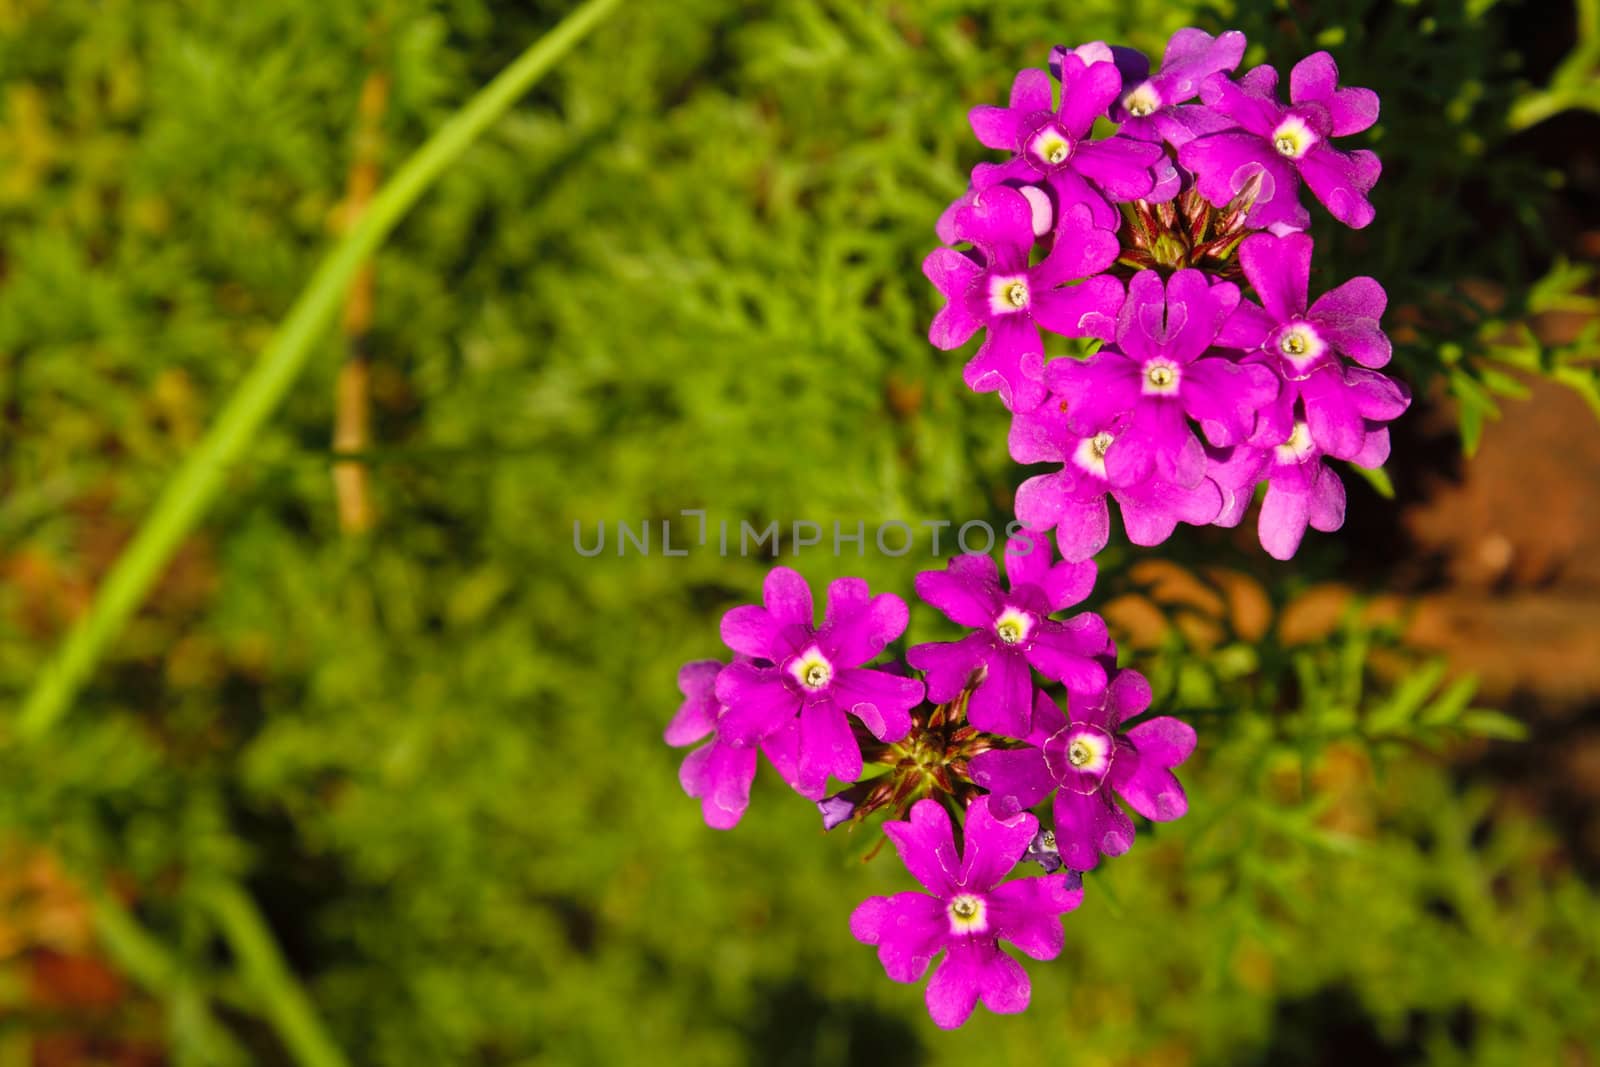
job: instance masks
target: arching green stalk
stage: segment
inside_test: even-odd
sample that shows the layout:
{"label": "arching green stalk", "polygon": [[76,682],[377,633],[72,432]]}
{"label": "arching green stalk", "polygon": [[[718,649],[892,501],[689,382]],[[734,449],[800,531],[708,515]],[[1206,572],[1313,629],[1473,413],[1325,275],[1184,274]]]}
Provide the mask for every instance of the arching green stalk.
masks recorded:
{"label": "arching green stalk", "polygon": [[589,0],[529,48],[440,128],[378,192],[359,221],[325,258],[259,358],[196,447],[168,483],[154,507],[97,592],[92,605],[36,681],[23,706],[19,726],[24,737],[39,736],[62,718],[104,651],[136,609],[178,547],[215,500],[228,467],[237,460],[298,377],[316,344],[332,323],[357,272],[416,201],[473,142],[564,55],[619,4],[620,0]]}

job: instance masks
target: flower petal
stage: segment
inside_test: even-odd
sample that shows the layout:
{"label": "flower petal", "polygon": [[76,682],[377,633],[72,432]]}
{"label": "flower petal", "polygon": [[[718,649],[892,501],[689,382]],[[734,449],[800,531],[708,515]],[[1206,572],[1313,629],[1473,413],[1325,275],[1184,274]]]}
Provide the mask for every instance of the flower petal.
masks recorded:
{"label": "flower petal", "polygon": [[1018,749],[991,749],[974,756],[970,762],[973,782],[989,792],[994,809],[1001,812],[1015,812],[1030,808],[1048,796],[1057,786],[1039,747],[1027,747]]}
{"label": "flower petal", "polygon": [[921,799],[912,807],[907,820],[895,820],[884,823],[884,832],[889,836],[909,873],[935,897],[946,901],[958,891],[962,862],[955,845],[950,817],[940,803],[932,799]]}
{"label": "flower petal", "polygon": [[850,916],[851,933],[862,943],[878,946],[878,954],[888,977],[897,982],[912,982],[921,978],[932,959],[949,939],[949,921],[944,902],[921,892],[903,892],[890,897],[871,897],[861,903]]}
{"label": "flower petal", "polygon": [[1057,845],[1065,865],[1071,870],[1080,871],[1092,870],[1098,863],[1100,855],[1115,856],[1123,854],[1131,847],[1135,834],[1133,823],[1110,799],[1109,791],[1103,788],[1099,792],[1084,794],[1065,789],[1058,790],[1053,807]]}
{"label": "flower petal", "polygon": [[839,671],[833,682],[833,697],[839,706],[857,717],[874,737],[886,743],[899,742],[910,731],[911,721],[908,710],[923,701],[924,684],[916,679],[901,677],[881,671],[851,668]]}
{"label": "flower petal", "polygon": [[1034,960],[1051,960],[1058,956],[1064,944],[1063,930],[1060,916],[1079,907],[1084,897],[1081,878],[1064,873],[1015,879],[998,886],[988,894],[990,928],[999,939],[1011,943]]}
{"label": "flower petal", "polygon": [[734,662],[721,672],[716,679],[716,697],[724,707],[717,725],[719,736],[738,744],[754,744],[767,735],[779,729],[799,713],[801,698],[789,688],[781,671],[775,667],[760,668],[746,662]]}
{"label": "flower petal", "polygon": [[986,893],[1001,882],[1015,867],[1027,850],[1038,828],[1038,821],[1032,814],[1021,812],[999,815],[991,811],[988,797],[979,797],[967,805],[962,862],[957,881],[958,888],[968,891]]}
{"label": "flower petal", "polygon": [[823,627],[816,633],[817,642],[836,668],[857,666],[875,657],[891,642],[904,633],[909,617],[908,607],[900,597],[891,593],[870,595],[867,583],[860,578],[841,578],[830,583]]}

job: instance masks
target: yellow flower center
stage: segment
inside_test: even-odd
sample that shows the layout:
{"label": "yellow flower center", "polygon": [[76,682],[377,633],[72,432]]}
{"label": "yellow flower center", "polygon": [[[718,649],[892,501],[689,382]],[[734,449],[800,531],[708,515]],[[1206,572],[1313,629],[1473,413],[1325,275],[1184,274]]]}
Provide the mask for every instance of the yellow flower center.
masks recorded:
{"label": "yellow flower center", "polygon": [[1159,108],[1160,102],[1156,93],[1149,84],[1145,83],[1128,93],[1124,99],[1124,106],[1131,116],[1144,117],[1152,113]]}
{"label": "yellow flower center", "polygon": [[1177,392],[1180,380],[1180,370],[1177,365],[1166,359],[1156,359],[1146,364],[1144,371],[1145,384],[1143,390],[1146,395],[1169,395]]}
{"label": "yellow flower center", "polygon": [[960,894],[950,900],[947,909],[952,931],[956,933],[982,932],[987,929],[985,904],[982,898],[971,894]]}
{"label": "yellow flower center", "polygon": [[1273,132],[1272,137],[1273,146],[1278,153],[1288,159],[1300,159],[1315,144],[1318,138],[1305,121],[1297,116],[1291,115],[1283,120]]}
{"label": "yellow flower center", "polygon": [[1001,641],[1008,645],[1017,644],[1026,637],[1031,628],[1031,623],[1026,614],[1014,608],[1006,608],[995,621],[994,630]]}
{"label": "yellow flower center", "polygon": [[1022,308],[1028,304],[1028,290],[1026,285],[1020,281],[1011,283],[1005,291],[1005,301],[1015,308]]}
{"label": "yellow flower center", "polygon": [[1079,738],[1070,743],[1068,754],[1068,760],[1075,767],[1082,767],[1093,760],[1094,754],[1089,745]]}
{"label": "yellow flower center", "polygon": [[822,689],[830,683],[833,673],[831,664],[817,648],[811,648],[797,658],[790,668],[791,675],[806,689],[814,691]]}

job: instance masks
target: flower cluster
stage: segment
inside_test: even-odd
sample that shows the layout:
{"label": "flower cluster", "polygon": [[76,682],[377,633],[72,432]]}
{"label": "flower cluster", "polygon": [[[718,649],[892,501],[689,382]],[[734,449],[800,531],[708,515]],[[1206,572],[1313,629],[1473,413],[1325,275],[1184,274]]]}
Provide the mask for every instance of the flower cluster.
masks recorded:
{"label": "flower cluster", "polygon": [[[1132,848],[1137,817],[1163,822],[1184,816],[1189,801],[1173,771],[1196,749],[1196,732],[1178,719],[1152,714],[1149,682],[1123,665],[1099,615],[1067,612],[1092,594],[1113,498],[1133,543],[1160,544],[1179,523],[1237,525],[1263,484],[1258,536],[1273,557],[1292,557],[1308,526],[1329,531],[1343,524],[1344,489],[1327,458],[1374,468],[1387,458],[1388,423],[1408,407],[1405,388],[1379,373],[1391,350],[1379,323],[1387,297],[1377,281],[1360,276],[1311,296],[1312,241],[1302,184],[1344,225],[1367,226],[1379,163],[1370,152],[1337,148],[1331,140],[1368,129],[1378,116],[1373,92],[1340,86],[1332,58],[1319,52],[1293,67],[1287,105],[1268,66],[1233,77],[1246,46],[1241,34],[1176,33],[1155,73],[1144,55],[1102,44],[1053,49],[1046,69],[1018,73],[1006,107],[977,107],[969,117],[979,142],[1010,157],[975,167],[968,191],[942,215],[924,271],[947,300],[931,324],[931,343],[948,350],[984,335],[964,374],[972,390],[997,393],[1011,415],[1010,450],[1017,462],[1061,465],[1022,484],[1014,505],[1022,532],[1005,544],[1002,569],[990,555],[962,555],[915,577],[916,596],[963,632],[873,665],[908,628],[908,604],[853,577],[831,582],[820,627],[806,581],[784,566],[769,572],[760,605],[735,606],[721,620],[728,659],[691,662],[679,674],[684,703],[665,733],[673,746],[704,742],[682,761],[681,782],[713,828],[733,828],[748,806],[759,755],[835,829],[886,811],[884,832],[923,891],[866,899],[849,923],[895,981],[917,982],[940,957],[926,988],[927,1010],[939,1027],[961,1026],[979,1003],[1002,1014],[1028,1006],[1030,979],[1003,943],[1038,961],[1062,951],[1062,916],[1083,901],[1082,873]],[[1045,360],[1045,335],[1082,339],[1088,356]],[[1116,125],[1111,137],[1090,136],[1099,119]]]}
{"label": "flower cluster", "polygon": [[[1150,704],[1150,687],[1134,670],[1120,669],[1103,619],[1091,612],[1058,617],[1092,592],[1096,564],[1056,560],[1049,539],[1021,536],[1008,541],[1002,570],[989,555],[968,554],[915,578],[918,597],[966,631],[958,640],[912,645],[904,661],[924,674],[918,682],[902,663],[866,666],[907,628],[908,606],[894,594],[872,595],[860,579],[842,578],[829,584],[824,622],[817,628],[810,589],[796,571],[778,566],[766,577],[762,604],[734,607],[721,620],[729,661],[691,661],[679,674],[685,701],[665,733],[674,746],[704,741],[682,763],[681,781],[713,828],[732,829],[746,811],[760,753],[794,791],[817,803],[825,829],[861,822],[880,809],[911,820],[884,824],[906,865],[931,893],[870,899],[858,908],[851,925],[859,939],[876,946],[891,978],[917,980],[942,948],[947,952],[927,989],[928,1008],[940,1026],[960,1025],[980,1000],[993,1011],[1019,1011],[1028,1004],[1028,978],[997,945],[1003,939],[1037,960],[1052,958],[1063,944],[1058,916],[1082,900],[1080,872],[1130,848],[1135,828],[1115,798],[1150,820],[1171,820],[1186,812],[1185,795],[1170,771],[1195,747],[1193,730],[1171,718],[1131,722]],[[965,858],[958,857],[947,805],[964,816]],[[1005,877],[1026,859],[1042,865],[1046,875],[1004,882]],[[1054,795],[1051,829],[1027,811]],[[1048,691],[1061,686],[1070,715]],[[830,778],[846,788],[825,796]]]}
{"label": "flower cluster", "polygon": [[[1287,105],[1277,95],[1278,74],[1266,65],[1232,77],[1244,51],[1244,37],[1189,29],[1175,34],[1156,73],[1143,55],[1098,44],[1053,51],[1049,67],[1059,85],[1058,103],[1046,70],[1024,70],[1015,78],[1009,107],[974,108],[970,122],[980,143],[1012,153],[1007,162],[978,164],[966,194],[951,205],[938,228],[947,245],[928,255],[923,270],[947,300],[929,330],[931,343],[948,350],[984,334],[964,376],[975,391],[997,391],[1012,414],[1010,453],[1020,463],[1060,463],[1060,470],[1025,481],[1014,501],[1018,520],[1033,529],[1054,530],[1065,558],[1085,561],[1105,546],[1109,536],[1108,496],[1117,502],[1130,541],[1158,545],[1181,523],[1237,525],[1263,482],[1259,540],[1278,559],[1293,556],[1308,526],[1328,532],[1343,524],[1344,491],[1327,458],[1375,468],[1388,456],[1387,422],[1404,411],[1410,400],[1403,386],[1377,372],[1391,352],[1379,323],[1387,297],[1375,279],[1355,277],[1310,300],[1310,214],[1300,200],[1302,184],[1342,223],[1362,228],[1374,217],[1367,197],[1381,169],[1372,152],[1340,150],[1333,141],[1371,127],[1379,112],[1375,93],[1341,86],[1332,57],[1320,52],[1294,65]],[[1045,361],[1042,333],[1102,342],[1092,356]],[[1119,124],[1113,136],[1091,141],[1089,129],[1101,115]]]}

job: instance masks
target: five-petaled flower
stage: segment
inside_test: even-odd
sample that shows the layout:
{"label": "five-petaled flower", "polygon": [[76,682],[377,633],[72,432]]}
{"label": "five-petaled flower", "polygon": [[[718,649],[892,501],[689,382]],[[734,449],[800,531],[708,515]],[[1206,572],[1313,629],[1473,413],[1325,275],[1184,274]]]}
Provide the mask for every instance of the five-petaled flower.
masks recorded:
{"label": "five-petaled flower", "polygon": [[1214,204],[1226,204],[1254,175],[1262,175],[1261,188],[1247,221],[1253,226],[1302,231],[1309,223],[1309,215],[1298,197],[1302,180],[1337,220],[1359,230],[1372,222],[1375,212],[1367,197],[1382,172],[1378,157],[1370,150],[1343,151],[1332,146],[1331,138],[1360,133],[1376,123],[1379,107],[1377,94],[1364,88],[1339,88],[1337,67],[1327,52],[1318,52],[1297,63],[1290,73],[1290,105],[1277,100],[1278,73],[1270,66],[1255,67],[1235,82],[1223,74],[1214,74],[1201,86],[1204,103],[1238,127],[1187,141],[1179,149],[1180,164],[1195,173],[1198,190]]}
{"label": "five-petaled flower", "polygon": [[997,185],[979,192],[955,216],[954,237],[973,246],[976,258],[948,248],[937,249],[926,258],[922,270],[949,301],[932,320],[930,342],[944,350],[959,347],[982,328],[986,338],[963,372],[967,386],[977,392],[997,391],[1008,408],[1025,412],[1044,399],[1042,329],[1064,336],[1110,338],[1123,294],[1121,282],[1103,272],[1117,257],[1119,245],[1114,232],[1094,226],[1089,208],[1081,204],[1071,206],[1048,254],[1030,267],[1034,237],[1031,202],[1019,190]]}
{"label": "five-petaled flower", "polygon": [[1192,728],[1172,717],[1151,718],[1119,733],[1120,724],[1147,709],[1152,698],[1149,684],[1139,673],[1126,669],[1117,672],[1095,700],[1070,701],[1070,719],[1044,691],[1039,691],[1026,747],[991,750],[973,758],[973,782],[989,791],[991,804],[996,812],[1012,812],[1034,807],[1053,792],[1054,845],[1066,867],[1080,871],[1094,869],[1101,855],[1116,856],[1130,849],[1136,831],[1130,818],[1115,804],[1114,793],[1141,815],[1154,821],[1170,821],[1187,812],[1187,797],[1171,770],[1190,756],[1197,739]]}
{"label": "five-petaled flower", "polygon": [[936,800],[921,800],[912,808],[909,821],[886,823],[884,828],[911,874],[928,891],[867,898],[849,919],[852,933],[861,942],[875,946],[888,977],[899,982],[919,981],[938,952],[945,952],[926,989],[926,1003],[933,1021],[942,1028],[956,1028],[967,1020],[979,1000],[994,1013],[1017,1013],[1027,1008],[1032,988],[1025,969],[999,946],[1004,940],[1037,961],[1055,959],[1065,943],[1060,916],[1080,905],[1083,895],[1080,878],[1067,872],[1002,881],[1028,851],[1038,830],[1037,818],[1021,811],[1002,818],[991,812],[986,798],[978,798],[965,810],[964,846],[958,853],[949,816]]}
{"label": "five-petaled flower", "polygon": [[1027,736],[1032,709],[1032,669],[1085,695],[1105,685],[1104,667],[1096,659],[1108,645],[1105,621],[1089,612],[1061,622],[1048,616],[1083,599],[1093,587],[1097,569],[1092,562],[1052,564],[1048,539],[1018,537],[1006,544],[1005,562],[1010,591],[1001,588],[997,566],[991,556],[972,554],[953,557],[945,570],[919,572],[914,583],[920,598],[972,632],[954,642],[933,642],[915,646],[906,654],[909,665],[925,672],[930,699],[941,703],[955,698],[975,675],[978,679],[967,707],[968,720],[981,730],[1013,737]]}
{"label": "five-petaled flower", "polygon": [[797,723],[794,788],[810,800],[822,799],[829,775],[853,783],[862,773],[862,755],[846,715],[853,715],[881,742],[904,738],[912,723],[908,711],[923,699],[922,682],[863,666],[903,633],[909,617],[905,602],[894,594],[871,595],[863,579],[842,577],[829,585],[825,620],[821,628],[815,628],[811,592],[804,579],[790,568],[778,567],[769,572],[763,588],[763,606],[745,605],[726,612],[720,629],[725,644],[750,660],[731,663],[715,680],[716,697],[725,706],[718,723],[718,735],[737,745],[753,746]]}

